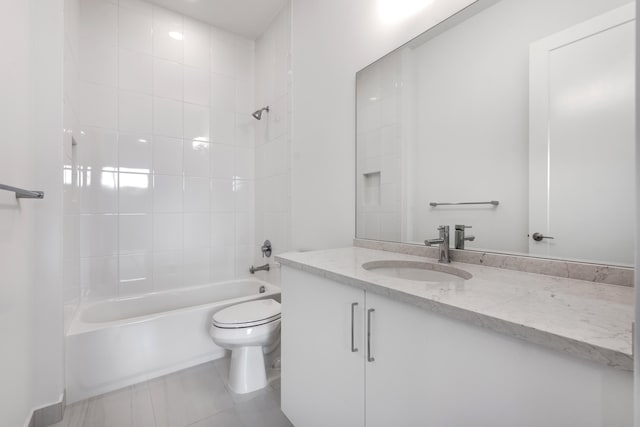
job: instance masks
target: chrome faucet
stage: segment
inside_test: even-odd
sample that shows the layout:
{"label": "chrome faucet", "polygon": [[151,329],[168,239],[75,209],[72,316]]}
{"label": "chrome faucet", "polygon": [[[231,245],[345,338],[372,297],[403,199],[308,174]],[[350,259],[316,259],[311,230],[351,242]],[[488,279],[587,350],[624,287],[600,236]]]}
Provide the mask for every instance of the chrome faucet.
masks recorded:
{"label": "chrome faucet", "polygon": [[255,267],[252,265],[249,270],[251,274],[255,274],[256,271],[269,271],[270,269],[270,267],[268,263],[266,264],[261,266]]}
{"label": "chrome faucet", "polygon": [[465,236],[465,229],[472,228],[471,226],[461,225],[455,225],[455,249],[465,249],[465,241],[475,241],[475,236]]}
{"label": "chrome faucet", "polygon": [[442,225],[438,227],[439,234],[439,238],[435,239],[429,239],[424,242],[426,246],[439,245],[439,263],[450,263],[449,248],[449,226]]}

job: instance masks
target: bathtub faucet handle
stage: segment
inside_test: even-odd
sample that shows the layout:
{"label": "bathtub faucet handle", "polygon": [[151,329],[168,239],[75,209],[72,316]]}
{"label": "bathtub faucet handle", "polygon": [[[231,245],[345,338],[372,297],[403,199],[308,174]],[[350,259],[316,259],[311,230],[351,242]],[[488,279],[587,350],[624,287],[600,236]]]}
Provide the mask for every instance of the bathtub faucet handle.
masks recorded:
{"label": "bathtub faucet handle", "polygon": [[271,255],[272,253],[272,248],[270,240],[265,240],[261,248],[263,258],[266,256],[268,259]]}

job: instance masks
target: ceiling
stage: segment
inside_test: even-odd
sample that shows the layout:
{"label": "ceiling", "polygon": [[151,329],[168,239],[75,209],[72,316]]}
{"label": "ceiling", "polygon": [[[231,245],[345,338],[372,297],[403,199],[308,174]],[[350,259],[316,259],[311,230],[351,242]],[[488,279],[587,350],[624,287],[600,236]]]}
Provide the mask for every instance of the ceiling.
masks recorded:
{"label": "ceiling", "polygon": [[262,35],[265,30],[288,0],[149,0],[150,2],[205,22],[228,31],[253,39]]}

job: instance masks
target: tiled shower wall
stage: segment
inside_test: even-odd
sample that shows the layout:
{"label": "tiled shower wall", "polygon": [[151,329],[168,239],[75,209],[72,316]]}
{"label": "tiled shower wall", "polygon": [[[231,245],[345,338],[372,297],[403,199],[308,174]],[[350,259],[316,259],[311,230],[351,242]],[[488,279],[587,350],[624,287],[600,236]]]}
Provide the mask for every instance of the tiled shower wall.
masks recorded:
{"label": "tiled shower wall", "polygon": [[291,247],[290,227],[291,219],[290,211],[291,151],[291,136],[290,132],[291,114],[291,60],[290,56],[291,10],[290,2],[282,10],[267,30],[256,42],[256,102],[259,107],[270,105],[270,113],[256,125],[256,243],[261,244],[266,238],[272,242],[274,255],[288,251]]}
{"label": "tiled shower wall", "polygon": [[254,120],[250,115],[254,109],[254,42],[145,2],[134,0],[80,0],[79,58],[81,134],[78,139],[81,274],[80,283],[84,296],[95,298],[128,295],[235,278],[246,274],[256,251],[254,233]]}
{"label": "tiled shower wall", "polygon": [[78,119],[81,111],[78,92],[79,78],[79,0],[65,0],[64,33],[64,131],[63,142],[64,146],[63,169],[63,211],[64,215],[63,220],[64,227],[63,234],[63,282],[65,322],[65,332],[80,299],[80,229],[79,180],[77,156],[77,147],[72,143],[80,137],[80,131]]}

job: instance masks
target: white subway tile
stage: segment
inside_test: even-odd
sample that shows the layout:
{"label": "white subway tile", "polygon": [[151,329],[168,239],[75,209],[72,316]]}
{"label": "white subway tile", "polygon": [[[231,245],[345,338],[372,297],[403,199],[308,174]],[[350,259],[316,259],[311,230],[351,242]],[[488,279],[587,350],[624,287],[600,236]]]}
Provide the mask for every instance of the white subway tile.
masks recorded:
{"label": "white subway tile", "polygon": [[155,175],[153,178],[153,209],[154,213],[177,213],[182,211],[183,207],[183,180],[181,176],[177,176]]}
{"label": "white subway tile", "polygon": [[129,0],[129,4],[125,4],[124,0],[121,0],[119,11],[118,34],[120,47],[134,51],[148,54],[152,54],[152,8],[150,4],[145,2],[139,1]]}
{"label": "white subway tile", "polygon": [[90,214],[80,216],[80,231],[81,235],[80,248],[83,257],[117,256],[118,246],[118,216],[110,214]]}
{"label": "white subway tile", "polygon": [[119,173],[119,213],[152,213],[152,208],[153,192],[151,184],[151,174],[129,173]]}
{"label": "white subway tile", "polygon": [[216,143],[234,145],[235,143],[235,113],[232,111],[220,110],[211,108],[211,141]]}
{"label": "white subway tile", "polygon": [[239,147],[235,147],[235,161],[236,159],[235,175],[237,178],[244,179],[254,179],[255,175],[255,164],[254,159],[255,155],[255,151],[253,148]]}
{"label": "white subway tile", "polygon": [[209,213],[185,213],[183,216],[184,249],[191,249],[208,248],[210,245],[210,218]]}
{"label": "white subway tile", "polygon": [[199,69],[188,67],[184,67],[184,102],[191,103],[205,106],[209,106],[210,102],[210,76],[208,72]]}
{"label": "white subway tile", "polygon": [[119,136],[119,171],[131,173],[145,173],[147,174],[152,172],[152,144],[151,137],[145,134],[135,134],[121,133]]}
{"label": "white subway tile", "polygon": [[207,177],[185,177],[184,182],[184,206],[183,211],[187,213],[204,212],[209,212],[210,208],[210,179]]}
{"label": "white subway tile", "polygon": [[109,43],[113,46],[117,46],[118,12],[118,8],[115,4],[105,1],[88,1],[80,1],[80,11],[79,28],[82,38],[95,40],[97,42]]}
{"label": "white subway tile", "polygon": [[176,251],[154,252],[153,257],[153,266],[154,290],[170,289],[182,286],[183,280],[183,254],[182,250]]}
{"label": "white subway tile", "polygon": [[81,98],[81,111],[80,118],[83,126],[97,127],[109,129],[117,129],[118,96],[117,89],[115,88],[88,83],[83,83],[80,88]]}
{"label": "white subway tile", "polygon": [[184,139],[187,140],[191,139],[200,142],[208,142],[210,134],[210,111],[208,107],[192,104],[184,103]]}
{"label": "white subway tile", "polygon": [[235,61],[235,45],[236,37],[228,32],[214,28],[212,28],[211,35],[211,71],[218,74],[222,74],[231,77],[235,77],[235,72],[236,68]]}
{"label": "white subway tile", "polygon": [[232,213],[211,213],[211,247],[220,246],[235,247],[235,215]]}
{"label": "white subway tile", "polygon": [[198,249],[185,249],[184,254],[184,286],[188,286],[209,283],[210,281],[210,252],[209,248],[200,248]]}
{"label": "white subway tile", "polygon": [[211,177],[230,180],[234,178],[235,173],[235,151],[233,146],[213,143],[211,145]]}
{"label": "white subway tile", "polygon": [[81,271],[81,282],[82,292],[84,296],[91,300],[110,298],[117,296],[118,289],[117,285],[118,281],[118,259],[115,255],[108,257],[101,257],[83,258],[80,263]]}
{"label": "white subway tile", "polygon": [[236,213],[252,213],[255,209],[255,186],[253,181],[248,180],[236,179],[234,181]]}
{"label": "white subway tile", "polygon": [[245,147],[249,147],[253,148],[255,145],[255,127],[257,123],[250,113],[237,113],[235,121],[235,144],[239,146]]}
{"label": "white subway tile", "polygon": [[183,42],[184,32],[182,15],[171,12],[163,8],[153,6],[153,56],[181,63],[183,62]]}
{"label": "white subway tile", "polygon": [[85,82],[94,83],[111,87],[117,87],[118,81],[118,52],[117,45],[92,38],[82,38],[80,46],[81,50],[80,59],[80,79]]}
{"label": "white subway tile", "polygon": [[183,101],[183,66],[179,63],[162,59],[155,58],[153,64],[153,96],[172,99],[178,101]]}
{"label": "white subway tile", "polygon": [[213,240],[212,242],[214,243],[210,249],[211,256],[210,273],[211,281],[214,282],[230,280],[235,278],[235,246],[220,246],[218,241]]}
{"label": "white subway tile", "polygon": [[235,111],[236,107],[235,100],[235,81],[232,77],[224,76],[226,75],[213,74],[211,78],[211,107],[220,110],[229,111],[227,112]]}
{"label": "white subway tile", "polygon": [[129,255],[121,255],[119,258],[119,275],[118,296],[123,296],[139,294],[145,293],[153,291],[153,258],[151,252]]}
{"label": "white subway tile", "polygon": [[251,265],[256,265],[255,255],[257,248],[253,245],[243,245],[236,247],[236,270],[235,272],[236,278],[251,277],[250,271],[249,270]]}
{"label": "white subway tile", "polygon": [[153,130],[154,134],[164,136],[176,138],[182,138],[183,134],[183,102],[160,98],[154,98],[154,108],[153,112],[154,122]]}
{"label": "white subway tile", "polygon": [[119,217],[119,251],[121,255],[126,254],[130,254],[151,251],[153,246],[152,232],[153,218],[152,214],[121,214]]}
{"label": "white subway tile", "polygon": [[151,134],[152,130],[152,97],[144,94],[125,91],[120,91],[119,96],[119,130],[127,132],[133,132],[145,134]]}
{"label": "white subway tile", "polygon": [[155,213],[153,216],[153,249],[155,252],[162,251],[181,251],[183,248],[183,215],[180,213]]}
{"label": "white subway tile", "polygon": [[211,212],[235,212],[234,181],[230,179],[211,179]]}
{"label": "white subway tile", "polygon": [[153,140],[153,170],[155,174],[172,175],[181,175],[183,170],[183,144],[182,139],[179,139],[157,136]]}
{"label": "white subway tile", "polygon": [[184,144],[184,172],[185,176],[193,176],[208,177],[210,174],[210,144],[206,142],[202,142],[194,140],[189,141],[187,140]]}
{"label": "white subway tile", "polygon": [[148,95],[152,95],[152,69],[152,56],[148,54],[122,49],[119,50],[119,89],[143,93]]}
{"label": "white subway tile", "polygon": [[245,246],[254,244],[254,231],[255,227],[254,220],[254,212],[248,213],[236,213],[236,246]]}
{"label": "white subway tile", "polygon": [[210,27],[207,25],[192,19],[185,18],[184,23],[184,64],[201,70],[208,73],[210,68]]}

